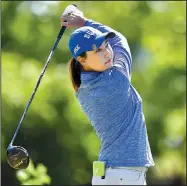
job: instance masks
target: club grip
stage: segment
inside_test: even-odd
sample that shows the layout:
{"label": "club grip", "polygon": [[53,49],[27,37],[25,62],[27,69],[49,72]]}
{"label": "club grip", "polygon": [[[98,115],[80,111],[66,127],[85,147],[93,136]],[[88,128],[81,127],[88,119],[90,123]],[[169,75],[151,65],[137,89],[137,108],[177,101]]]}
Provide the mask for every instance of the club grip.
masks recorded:
{"label": "club grip", "polygon": [[[53,52],[56,48],[62,36],[66,29],[65,25],[64,27],[63,25],[60,30],[55,43],[52,49]],[[71,4],[76,7],[78,6],[75,4]]]}
{"label": "club grip", "polygon": [[53,53],[56,48],[63,34],[66,29],[66,28],[64,25],[60,30],[54,45],[52,49],[52,51]]}
{"label": "club grip", "polygon": [[57,37],[57,38],[61,39],[62,36],[66,28],[65,26],[61,26],[63,27],[61,28],[59,33]]}

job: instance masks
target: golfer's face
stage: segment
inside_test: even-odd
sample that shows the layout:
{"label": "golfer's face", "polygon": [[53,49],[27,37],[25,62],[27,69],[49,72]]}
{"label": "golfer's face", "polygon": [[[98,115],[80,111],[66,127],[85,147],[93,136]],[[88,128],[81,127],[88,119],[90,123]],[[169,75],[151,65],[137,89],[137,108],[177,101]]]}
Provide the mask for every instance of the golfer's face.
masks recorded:
{"label": "golfer's face", "polygon": [[92,51],[87,52],[86,65],[90,68],[96,71],[103,71],[107,70],[107,69],[112,67],[113,63],[113,51],[110,45],[107,41],[104,41],[101,46],[97,49]]}

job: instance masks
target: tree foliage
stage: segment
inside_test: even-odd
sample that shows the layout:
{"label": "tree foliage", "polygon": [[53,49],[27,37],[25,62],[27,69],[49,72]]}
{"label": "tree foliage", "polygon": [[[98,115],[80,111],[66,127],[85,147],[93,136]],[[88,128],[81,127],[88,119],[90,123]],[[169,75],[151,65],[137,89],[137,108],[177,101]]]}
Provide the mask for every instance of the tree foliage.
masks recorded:
{"label": "tree foliage", "polygon": [[16,176],[19,181],[20,181],[21,185],[49,185],[51,182],[51,178],[46,174],[47,170],[47,168],[42,164],[38,164],[37,167],[34,167],[32,160],[31,160],[27,169],[23,170],[19,170],[16,172]]}
{"label": "tree foliage", "polygon": [[[186,12],[186,2],[179,1],[163,2],[149,1],[144,2],[132,1],[105,1],[78,1],[77,4],[87,17],[109,26],[122,33],[128,40],[131,49],[133,60],[133,68],[132,83],[142,96],[144,110],[151,147],[156,166],[148,171],[147,179],[148,184],[170,183],[178,180],[184,184],[186,180],[185,174],[186,170],[186,119],[185,115],[186,107],[186,99],[185,94],[186,86],[186,57],[185,53],[186,41],[186,22],[185,18]],[[51,184],[85,184],[90,183],[92,175],[92,162],[96,160],[100,147],[99,142],[88,120],[75,97],[68,75],[67,62],[71,57],[68,48],[68,40],[72,30],[66,30],[59,44],[43,78],[16,140],[16,145],[24,146],[28,151],[35,165],[39,163],[46,165],[46,174],[50,175]],[[2,84],[2,153],[1,157],[2,163],[2,185],[14,185],[22,182],[21,177],[16,175],[16,171],[11,169],[6,162],[6,148],[10,141],[38,79],[60,28],[60,17],[66,6],[74,2],[59,1],[55,2],[18,1],[14,2],[2,1],[1,24],[2,68],[1,72]]]}

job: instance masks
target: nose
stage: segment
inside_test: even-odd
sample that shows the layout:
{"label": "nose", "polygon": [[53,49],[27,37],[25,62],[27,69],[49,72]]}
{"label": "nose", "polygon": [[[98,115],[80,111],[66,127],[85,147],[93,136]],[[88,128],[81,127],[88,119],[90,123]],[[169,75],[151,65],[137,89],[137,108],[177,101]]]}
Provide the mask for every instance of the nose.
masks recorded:
{"label": "nose", "polygon": [[104,51],[104,57],[107,58],[110,56],[110,51],[109,50],[105,48]]}

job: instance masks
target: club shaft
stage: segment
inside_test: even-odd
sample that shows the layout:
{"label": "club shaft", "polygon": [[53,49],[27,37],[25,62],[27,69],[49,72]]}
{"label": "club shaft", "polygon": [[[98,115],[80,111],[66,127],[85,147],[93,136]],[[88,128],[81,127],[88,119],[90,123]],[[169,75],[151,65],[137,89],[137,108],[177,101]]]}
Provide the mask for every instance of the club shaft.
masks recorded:
{"label": "club shaft", "polygon": [[17,127],[13,137],[11,141],[10,145],[12,145],[16,137],[20,127],[21,127],[21,125],[26,115],[32,101],[38,88],[42,78],[47,68],[48,64],[49,64],[51,59],[58,44],[66,28],[67,27],[63,26],[60,31],[58,35],[54,45],[50,53],[48,58],[42,71],[36,85],[32,94],[25,109],[23,114]]}

